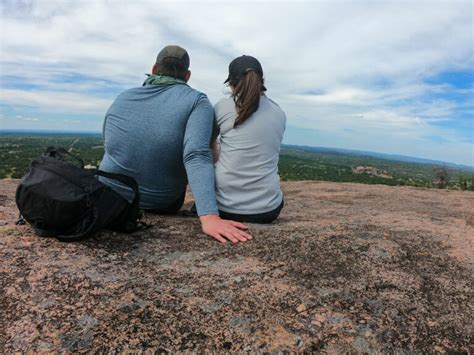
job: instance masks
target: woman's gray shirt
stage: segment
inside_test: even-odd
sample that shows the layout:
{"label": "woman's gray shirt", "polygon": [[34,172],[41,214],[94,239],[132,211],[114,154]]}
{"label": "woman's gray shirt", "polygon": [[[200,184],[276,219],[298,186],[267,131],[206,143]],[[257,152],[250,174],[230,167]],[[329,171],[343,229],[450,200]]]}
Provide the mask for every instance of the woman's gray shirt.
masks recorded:
{"label": "woman's gray shirt", "polygon": [[237,115],[233,98],[222,99],[214,107],[216,123],[220,134],[217,140],[220,146],[219,158],[215,166],[216,188],[216,196],[219,210],[226,212],[240,214],[255,214],[268,212],[274,210],[281,204],[283,196],[280,186],[280,179],[278,173],[278,164],[280,148],[286,124],[286,115],[277,104],[265,96],[261,96],[259,109],[254,113],[242,124],[233,129]]}

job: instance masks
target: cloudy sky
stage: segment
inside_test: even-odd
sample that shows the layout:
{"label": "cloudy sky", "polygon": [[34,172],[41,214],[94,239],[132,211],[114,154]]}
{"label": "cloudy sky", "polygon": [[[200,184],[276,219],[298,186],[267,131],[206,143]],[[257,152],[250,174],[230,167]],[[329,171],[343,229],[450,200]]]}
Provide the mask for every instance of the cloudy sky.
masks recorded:
{"label": "cloudy sky", "polygon": [[236,56],[247,54],[257,57],[263,65],[268,93],[286,111],[288,120],[284,143],[365,150],[414,156],[474,165],[474,109],[473,6],[471,1],[387,1],[243,2],[208,2],[108,1],[104,0],[76,1],[42,1],[0,0],[0,129],[44,129],[86,131],[100,131],[105,111],[118,93],[127,88],[141,85],[159,50],[166,44],[179,44],[187,49],[191,58],[191,86],[208,94],[212,104],[229,93],[223,83],[229,62]]}

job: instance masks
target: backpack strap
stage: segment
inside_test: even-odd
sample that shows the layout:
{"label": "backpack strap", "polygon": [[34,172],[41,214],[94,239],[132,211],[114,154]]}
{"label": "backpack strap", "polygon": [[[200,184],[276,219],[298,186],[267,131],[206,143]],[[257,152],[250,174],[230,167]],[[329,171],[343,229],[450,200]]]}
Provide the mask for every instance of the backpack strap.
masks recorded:
{"label": "backpack strap", "polygon": [[95,170],[94,174],[119,181],[132,189],[134,193],[134,197],[131,203],[127,214],[125,218],[127,221],[122,220],[122,226],[119,230],[123,230],[128,233],[144,229],[149,228],[147,224],[140,221],[142,216],[139,210],[140,196],[138,185],[135,179],[129,176],[122,174],[112,173],[99,170]]}
{"label": "backpack strap", "polygon": [[139,203],[140,199],[140,195],[137,182],[136,183],[135,179],[129,176],[121,174],[107,172],[100,170],[95,170],[93,174],[116,180],[126,185],[132,189],[134,193],[134,199],[133,199],[131,204],[133,208],[138,208]]}
{"label": "backpack strap", "polygon": [[44,154],[44,156],[49,156],[55,158],[57,157],[63,160],[65,155],[68,155],[80,163],[82,169],[83,168],[84,168],[84,160],[74,155],[65,149],[61,147],[58,147],[58,148],[50,146],[46,150]]}
{"label": "backpack strap", "polygon": [[[121,174],[111,173],[99,170],[93,170],[94,175],[97,175],[116,180],[130,187],[133,191],[135,196],[131,204],[131,208],[137,211],[138,215],[138,208],[140,199],[140,195],[138,185],[135,180],[131,177]],[[88,237],[90,233],[96,229],[97,224],[100,220],[97,210],[93,207],[93,217],[92,221],[88,227],[81,232],[74,235],[62,235],[56,236],[57,239],[64,242],[68,242],[79,241],[84,239]],[[140,230],[143,228],[140,224],[136,230]]]}
{"label": "backpack strap", "polygon": [[96,209],[94,207],[93,210],[93,217],[92,221],[87,228],[86,227],[83,231],[73,235],[57,235],[56,237],[59,241],[64,242],[71,242],[84,240],[90,236],[91,232],[93,233],[96,229],[97,225],[100,220]]}

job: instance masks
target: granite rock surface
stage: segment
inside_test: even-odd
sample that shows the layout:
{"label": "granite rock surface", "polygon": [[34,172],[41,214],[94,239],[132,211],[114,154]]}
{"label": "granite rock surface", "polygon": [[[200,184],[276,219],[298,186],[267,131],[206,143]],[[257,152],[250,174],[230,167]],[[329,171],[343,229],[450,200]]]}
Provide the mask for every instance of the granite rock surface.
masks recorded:
{"label": "granite rock surface", "polygon": [[[105,231],[84,242],[65,244],[50,238],[36,237],[28,226],[16,226],[17,212],[14,201],[15,180],[0,180],[0,353],[27,352],[61,352],[156,351],[171,352],[208,350],[218,352],[267,351],[380,352],[450,352],[473,353],[474,192],[320,182],[283,182],[286,204],[280,219],[271,225],[250,225],[254,240],[240,245],[222,245],[203,235],[197,218],[147,215],[146,220],[154,225],[151,229],[127,235]],[[191,203],[188,197],[185,208]]]}

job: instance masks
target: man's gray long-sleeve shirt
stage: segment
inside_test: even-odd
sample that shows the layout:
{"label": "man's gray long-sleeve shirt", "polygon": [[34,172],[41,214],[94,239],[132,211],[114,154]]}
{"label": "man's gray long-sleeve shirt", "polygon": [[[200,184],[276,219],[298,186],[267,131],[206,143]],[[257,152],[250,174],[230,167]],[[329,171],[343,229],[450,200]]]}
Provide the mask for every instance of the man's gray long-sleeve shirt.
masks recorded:
{"label": "man's gray long-sleeve shirt", "polygon": [[[146,209],[160,209],[165,208],[177,200],[184,193],[188,179],[195,199],[198,215],[218,214],[214,188],[214,171],[210,147],[214,113],[207,96],[183,84],[173,84],[171,85],[151,85],[130,89],[120,94],[107,112],[104,123],[104,136],[105,154],[100,166],[101,170],[129,175],[137,180],[141,195],[140,207]],[[101,181],[109,185],[120,194],[130,200],[132,196],[131,191],[123,185],[110,179],[101,178]]]}

